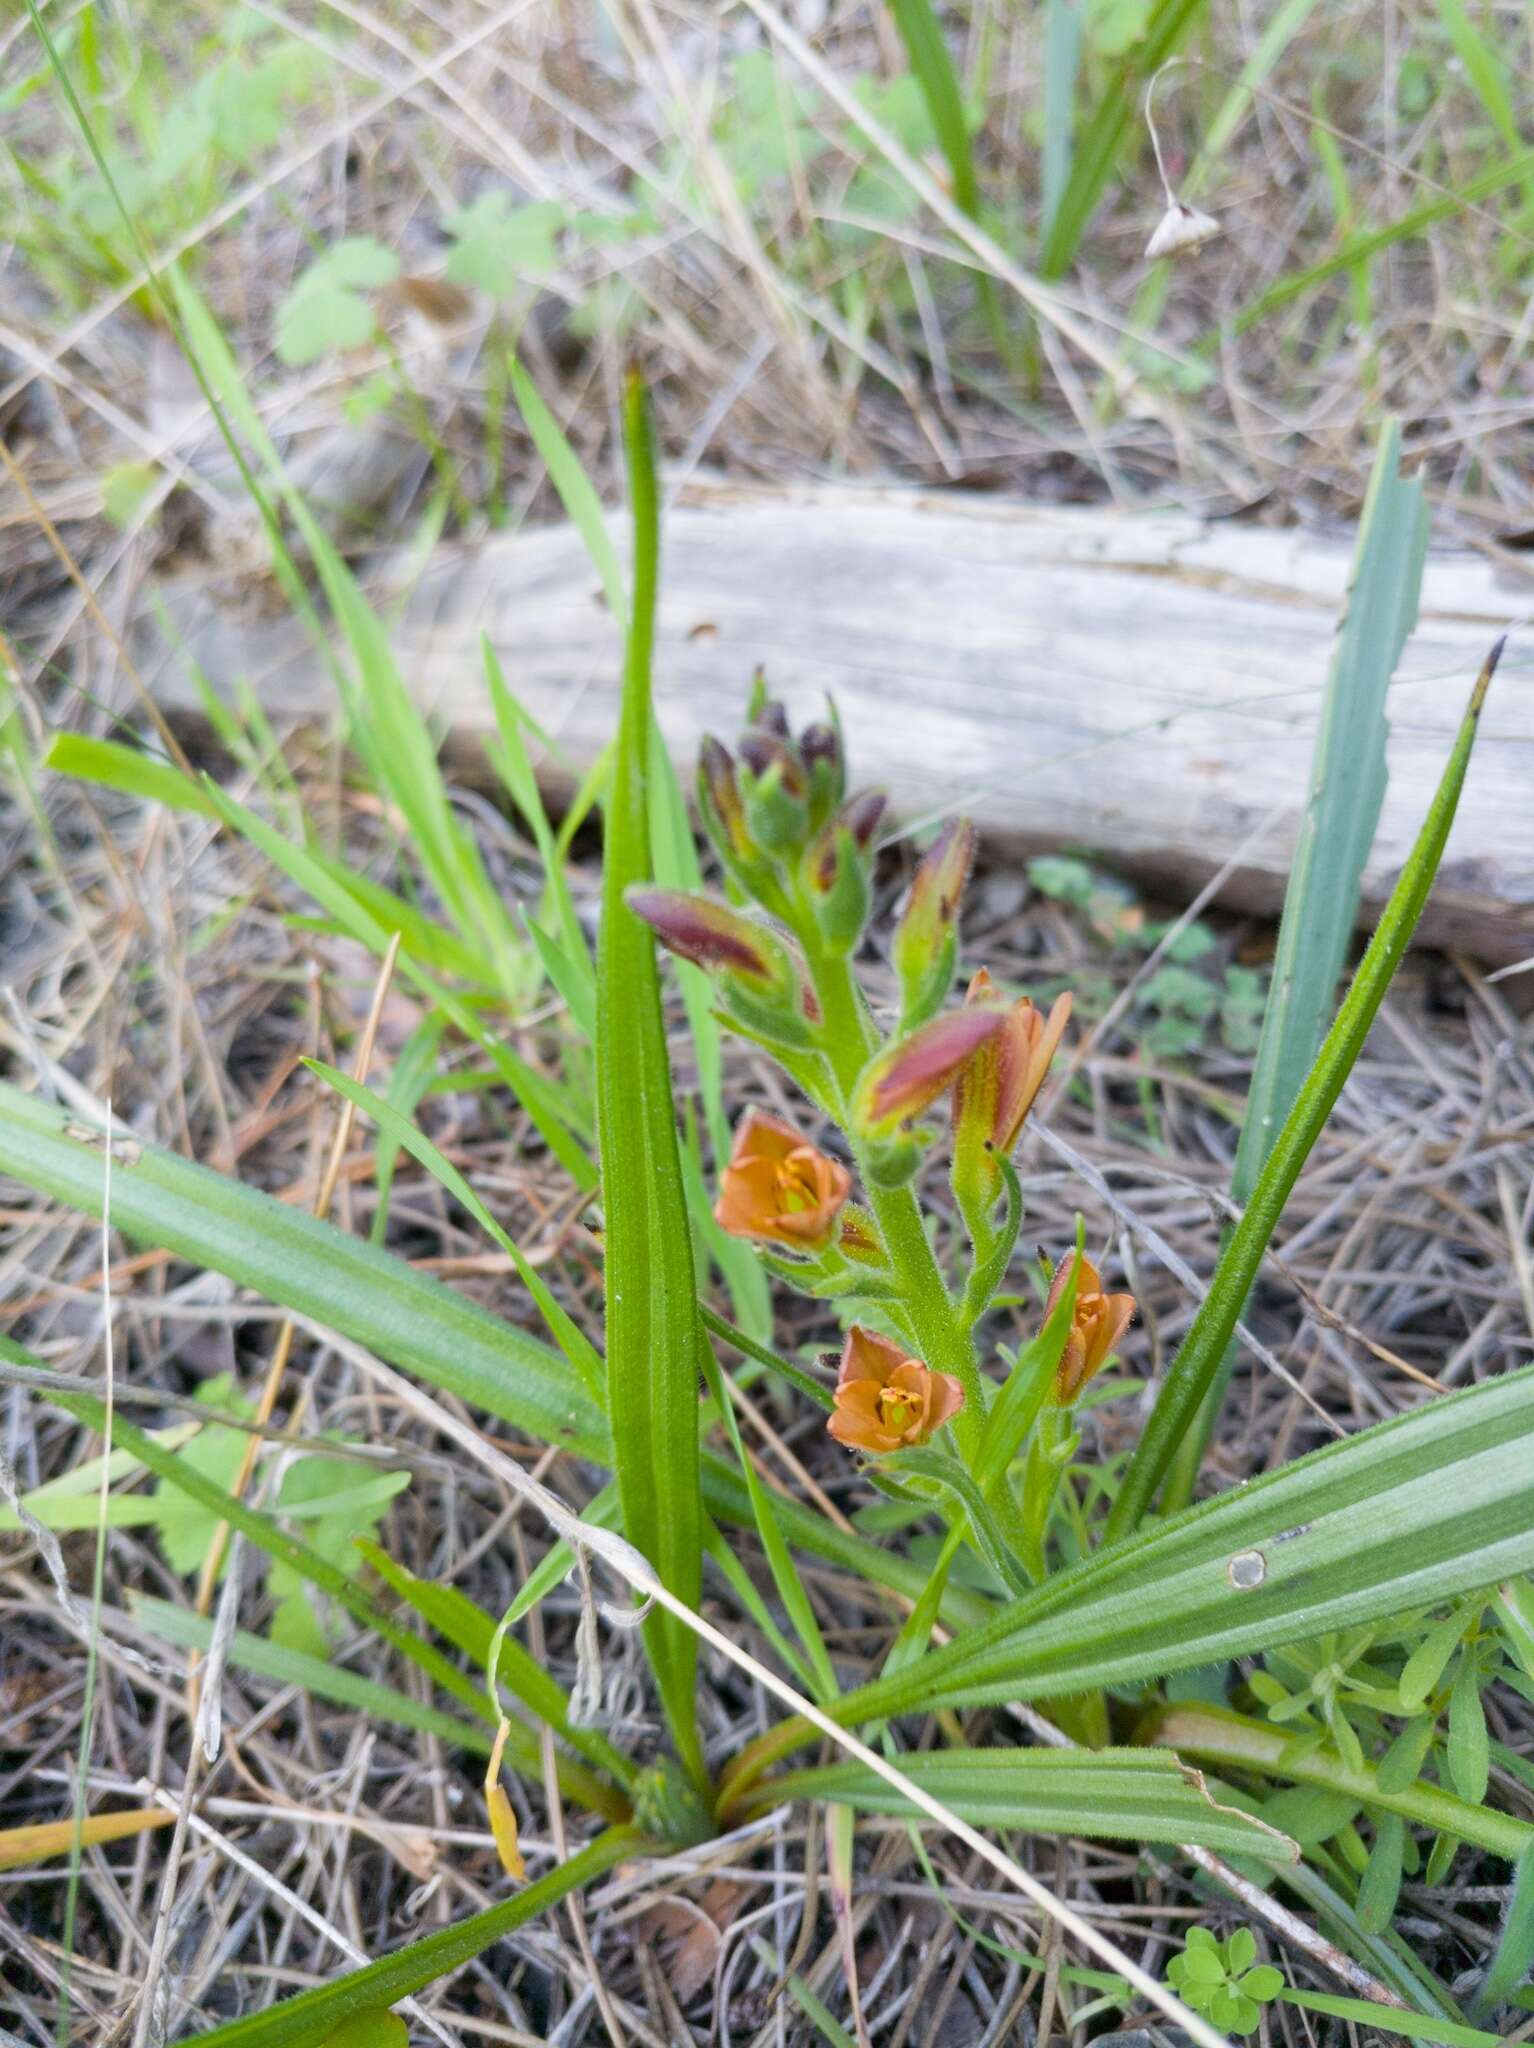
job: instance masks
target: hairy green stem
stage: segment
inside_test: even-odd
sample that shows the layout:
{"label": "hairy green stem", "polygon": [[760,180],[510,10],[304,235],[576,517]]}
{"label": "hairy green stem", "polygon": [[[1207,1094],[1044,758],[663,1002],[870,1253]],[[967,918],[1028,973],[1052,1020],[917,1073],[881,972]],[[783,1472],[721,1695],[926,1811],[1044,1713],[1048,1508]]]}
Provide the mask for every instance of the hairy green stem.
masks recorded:
{"label": "hairy green stem", "polygon": [[[965,1392],[965,1405],[952,1424],[968,1463],[977,1449],[984,1412],[984,1389],[976,1362],[971,1328],[951,1293],[925,1227],[919,1202],[912,1187],[880,1188],[860,1158],[865,1188],[895,1273],[905,1289],[904,1301],[926,1365],[957,1376]],[[811,968],[822,1009],[827,1055],[849,1124],[853,1088],[876,1043],[874,1031],[849,964],[842,959],[811,951]]]}
{"label": "hairy green stem", "polygon": [[1181,1703],[1166,1709],[1151,1726],[1147,1740],[1174,1748],[1183,1755],[1231,1769],[1246,1768],[1261,1775],[1356,1796],[1361,1803],[1399,1814],[1412,1822],[1447,1833],[1515,1863],[1534,1843],[1534,1825],[1510,1815],[1463,1800],[1437,1786],[1420,1780],[1398,1792],[1381,1791],[1374,1767],[1352,1768],[1333,1750],[1305,1748],[1280,1729],[1227,1710]]}

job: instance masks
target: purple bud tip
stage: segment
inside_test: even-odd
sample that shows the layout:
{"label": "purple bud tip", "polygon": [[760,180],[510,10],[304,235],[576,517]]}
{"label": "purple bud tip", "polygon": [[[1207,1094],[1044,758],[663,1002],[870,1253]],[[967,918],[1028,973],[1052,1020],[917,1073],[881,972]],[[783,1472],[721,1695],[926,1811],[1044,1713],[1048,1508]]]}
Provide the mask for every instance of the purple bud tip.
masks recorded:
{"label": "purple bud tip", "polygon": [[773,960],[752,925],[725,906],[707,898],[676,891],[639,887],[625,891],[626,906],[649,925],[668,950],[708,971],[734,973],[765,985],[775,980]]}
{"label": "purple bud tip", "polygon": [[753,721],[755,727],[786,742],[790,740],[791,735],[789,721],[785,707],[780,701],[768,698],[763,700],[756,712]]}
{"label": "purple bud tip", "polygon": [[871,843],[887,806],[887,796],[883,791],[871,790],[854,795],[844,806],[840,814],[840,821],[851,833],[861,851],[866,851]]}
{"label": "purple bud tip", "polygon": [[823,760],[834,765],[840,758],[841,748],[839,738],[833,728],[824,724],[813,724],[805,729],[800,739],[799,748],[801,756],[807,766],[812,766],[817,760]]}
{"label": "purple bud tip", "polygon": [[803,796],[805,786],[803,768],[799,758],[785,741],[761,730],[751,730],[743,735],[740,742],[741,758],[754,775],[761,779],[776,766],[782,787],[789,795]]}
{"label": "purple bud tip", "polygon": [[893,1050],[873,1077],[868,1096],[868,1113],[873,1126],[879,1127],[917,1115],[944,1091],[979,1048],[1001,1028],[1004,1018],[998,1013],[972,1009],[948,1012],[919,1029]]}

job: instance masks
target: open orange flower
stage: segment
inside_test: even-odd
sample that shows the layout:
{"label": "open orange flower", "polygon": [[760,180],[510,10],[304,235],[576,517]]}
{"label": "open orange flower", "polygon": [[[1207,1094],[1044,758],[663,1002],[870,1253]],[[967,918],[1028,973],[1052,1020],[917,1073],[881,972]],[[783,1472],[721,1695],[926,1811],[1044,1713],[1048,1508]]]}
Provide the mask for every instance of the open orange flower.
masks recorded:
{"label": "open orange flower", "polygon": [[[1071,1326],[1056,1374],[1054,1392],[1057,1406],[1068,1407],[1116,1348],[1136,1311],[1136,1299],[1130,1294],[1104,1294],[1099,1273],[1090,1261],[1082,1257]],[[1046,1322],[1065,1291],[1076,1255],[1060,1262],[1053,1279],[1046,1304]]]}
{"label": "open orange flower", "polygon": [[840,1361],[833,1411],[826,1426],[833,1437],[850,1448],[885,1454],[925,1443],[964,1406],[964,1391],[958,1379],[907,1356],[897,1344],[860,1326],[851,1327]]}
{"label": "open orange flower", "polygon": [[725,1231],[739,1237],[787,1244],[806,1252],[824,1249],[835,1233],[838,1214],[850,1195],[851,1179],[845,1166],[809,1143],[794,1128],[776,1117],[752,1110],[737,1127],[729,1163],[723,1172],[714,1216]]}
{"label": "open orange flower", "polygon": [[[985,1126],[984,1134],[998,1153],[1009,1157],[1016,1146],[1023,1124],[1044,1081],[1072,1011],[1072,997],[1068,991],[1057,997],[1046,1018],[1027,996],[1004,1008],[1004,1026],[959,1074],[954,1091],[955,1123],[961,1127],[975,1120]],[[987,1010],[1004,1006],[988,972],[983,967],[974,975],[966,996],[966,1007]]]}

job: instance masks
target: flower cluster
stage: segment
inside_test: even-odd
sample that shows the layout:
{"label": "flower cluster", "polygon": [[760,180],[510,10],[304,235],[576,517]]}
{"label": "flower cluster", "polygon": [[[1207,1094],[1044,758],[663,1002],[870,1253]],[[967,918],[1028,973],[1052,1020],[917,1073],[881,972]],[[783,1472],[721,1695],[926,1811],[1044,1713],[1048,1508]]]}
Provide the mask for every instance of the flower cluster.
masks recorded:
{"label": "flower cluster", "polygon": [[[1069,992],[1045,1007],[1001,991],[983,966],[972,975],[962,1006],[950,1005],[959,956],[959,914],[976,844],[972,826],[958,819],[943,825],[914,872],[889,945],[899,1002],[893,1029],[881,1030],[849,964],[866,935],[883,796],[846,793],[843,739],[834,714],[794,736],[785,712],[757,685],[747,728],[732,750],[711,737],[702,745],[697,800],[729,891],[727,899],[645,887],[626,899],[666,947],[711,975],[722,1016],[775,1056],[824,1122],[841,1130],[844,1157],[779,1115],[753,1108],[742,1119],[720,1178],[715,1217],[726,1233],[756,1243],[777,1274],[810,1292],[876,1306],[878,1328],[853,1320],[839,1362],[828,1427],[839,1442],[880,1462],[938,1441],[951,1424],[957,1449],[996,1494],[994,1445],[981,1454],[992,1388],[979,1370],[976,1333],[1010,1263],[1021,1219],[1021,1190],[1011,1159],[1070,1024]],[[1120,1343],[1135,1309],[1131,1295],[1105,1292],[1096,1266],[1079,1253],[1060,1262],[1043,1316],[1045,1326],[1069,1286],[1072,1316],[1038,1389],[1016,1412],[1065,1416]],[[953,1191],[973,1255],[968,1281],[957,1293],[942,1269],[910,1183],[940,1131],[929,1114],[945,1103]],[[1058,1430],[1028,1450],[1033,1465],[1059,1465],[1074,1439]],[[855,1175],[868,1206],[852,1204]]]}

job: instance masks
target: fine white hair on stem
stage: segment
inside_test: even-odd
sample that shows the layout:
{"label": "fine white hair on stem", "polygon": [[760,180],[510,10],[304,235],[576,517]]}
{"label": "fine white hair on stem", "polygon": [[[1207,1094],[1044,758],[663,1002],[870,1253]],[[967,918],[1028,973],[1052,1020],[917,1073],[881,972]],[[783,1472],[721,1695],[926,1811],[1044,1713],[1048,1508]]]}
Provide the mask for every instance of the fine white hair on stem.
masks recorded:
{"label": "fine white hair on stem", "polygon": [[644,1556],[621,1536],[586,1523],[552,1491],[491,1444],[476,1430],[359,1345],[325,1328],[324,1339],[442,1433],[459,1443],[511,1490],[534,1505],[565,1541],[598,1557],[634,1589],[674,1615],[705,1642],[757,1682],[766,1691],[896,1790],[916,1809],[954,1835],[1054,1921],[1204,2048],[1229,2048],[1228,2041],[1086,1919],[981,1832],[904,1775],[897,1766],[857,1738],[669,1591]]}

